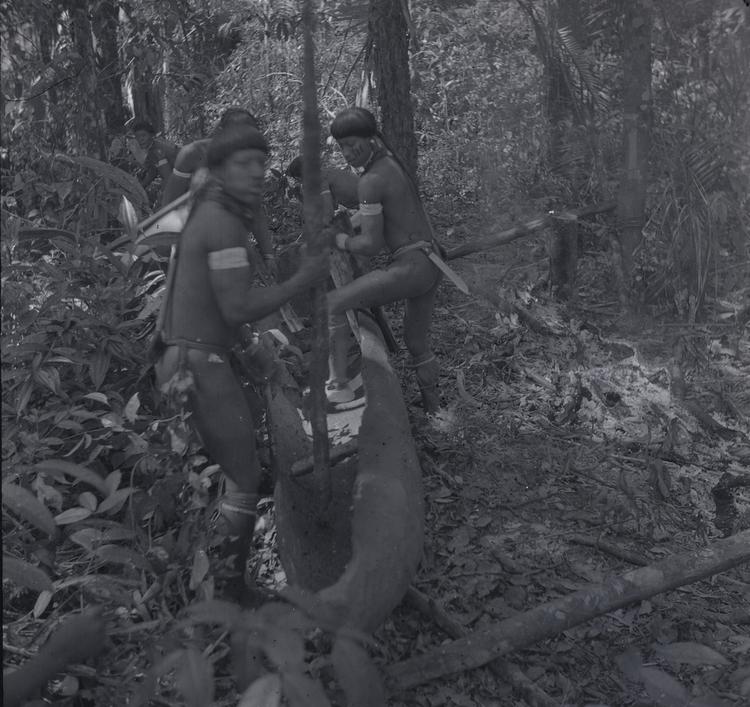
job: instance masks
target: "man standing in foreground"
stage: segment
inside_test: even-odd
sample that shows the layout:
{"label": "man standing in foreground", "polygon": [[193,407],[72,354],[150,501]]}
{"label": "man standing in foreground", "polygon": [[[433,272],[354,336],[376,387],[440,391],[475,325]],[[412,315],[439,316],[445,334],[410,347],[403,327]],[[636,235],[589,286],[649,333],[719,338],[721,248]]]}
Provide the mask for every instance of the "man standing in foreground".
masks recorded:
{"label": "man standing in foreground", "polygon": [[155,369],[160,390],[169,396],[175,392],[186,398],[190,419],[208,453],[226,474],[226,493],[220,501],[219,510],[227,536],[236,536],[239,566],[243,568],[248,555],[254,527],[260,470],[250,409],[230,363],[230,349],[238,342],[240,326],[263,318],[328,275],[325,255],[304,257],[296,273],[279,285],[254,288],[246,238],[262,200],[268,146],[260,131],[248,125],[238,125],[219,131],[208,145],[206,161],[210,176],[198,193],[179,242],[172,284],[165,297],[161,349]]}
{"label": "man standing in foreground", "polygon": [[[208,149],[212,138],[203,138],[187,144],[180,149],[173,162],[173,166],[164,187],[162,199],[162,207],[167,205],[192,188],[197,191],[206,173]],[[277,275],[272,237],[270,233],[266,216],[259,199],[253,221],[253,233],[265,265],[273,276]],[[244,125],[259,129],[259,125],[255,116],[246,109],[238,107],[229,107],[220,116],[217,132],[230,128]]]}
{"label": "man standing in foreground", "polygon": [[388,147],[378,130],[374,116],[364,108],[350,108],[338,114],[331,125],[331,131],[348,163],[362,172],[358,185],[361,234],[353,236],[340,232],[331,234],[336,247],[355,254],[373,256],[385,249],[390,252],[390,264],[384,269],[371,271],[328,294],[331,340],[330,378],[327,388],[328,401],[337,405],[354,400],[355,394],[346,374],[348,343],[346,313],[348,309],[368,308],[406,299],[403,330],[405,343],[411,355],[425,411],[433,413],[439,409],[440,401],[437,388],[439,369],[436,358],[429,346],[428,338],[436,292],[441,278],[439,257],[440,251],[415,185],[398,158]]}

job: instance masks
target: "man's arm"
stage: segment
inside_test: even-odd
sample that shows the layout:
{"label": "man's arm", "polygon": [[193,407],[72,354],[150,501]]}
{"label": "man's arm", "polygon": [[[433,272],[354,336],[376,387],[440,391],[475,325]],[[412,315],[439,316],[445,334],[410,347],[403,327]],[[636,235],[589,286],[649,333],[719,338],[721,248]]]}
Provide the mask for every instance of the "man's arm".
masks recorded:
{"label": "man's arm", "polygon": [[185,146],[180,149],[175,160],[173,168],[167,178],[163,192],[162,205],[167,205],[183,194],[187,192],[190,187],[191,178],[198,166],[198,156],[194,147],[190,144]]}
{"label": "man's arm", "polygon": [[206,254],[210,284],[224,320],[233,326],[256,321],[277,310],[291,298],[327,276],[327,265],[325,253],[319,256],[304,258],[297,272],[284,282],[270,287],[254,287],[245,241],[245,232],[238,220],[217,209],[204,210],[201,216],[203,223],[194,222],[194,227],[204,227],[206,235]]}
{"label": "man's arm", "polygon": [[156,155],[156,166],[158,173],[162,180],[162,184],[166,185],[167,181],[172,174],[172,170],[168,158],[163,150],[159,149]]}

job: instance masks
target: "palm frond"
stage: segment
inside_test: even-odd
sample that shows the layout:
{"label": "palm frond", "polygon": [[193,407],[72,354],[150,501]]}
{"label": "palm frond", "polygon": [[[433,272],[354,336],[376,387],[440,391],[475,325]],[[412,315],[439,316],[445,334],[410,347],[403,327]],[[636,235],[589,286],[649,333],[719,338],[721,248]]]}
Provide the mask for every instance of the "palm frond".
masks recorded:
{"label": "palm frond", "polygon": [[581,87],[587,91],[593,102],[595,107],[599,104],[606,105],[609,101],[609,94],[600,78],[597,74],[593,62],[588,54],[580,45],[569,27],[562,27],[557,29],[557,37],[561,51],[560,56],[561,61],[569,66],[565,60],[569,59],[575,69]]}

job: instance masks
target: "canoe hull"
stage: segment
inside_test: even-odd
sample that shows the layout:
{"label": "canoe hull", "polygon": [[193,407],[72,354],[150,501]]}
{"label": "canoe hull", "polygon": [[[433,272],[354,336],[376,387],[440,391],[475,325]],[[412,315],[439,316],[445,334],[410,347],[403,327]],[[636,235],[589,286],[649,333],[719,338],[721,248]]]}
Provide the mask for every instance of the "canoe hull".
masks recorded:
{"label": "canoe hull", "polygon": [[399,382],[389,364],[385,344],[379,329],[369,316],[360,315],[362,374],[367,398],[358,435],[358,455],[332,468],[333,501],[322,523],[316,503],[317,488],[313,475],[294,478],[289,472],[293,463],[311,453],[309,439],[299,424],[299,414],[280,391],[271,391],[269,398],[269,415],[278,476],[275,495],[278,550],[289,583],[317,593],[320,598],[337,609],[347,625],[369,632],[375,630],[402,599],[416,572],[423,551],[424,515],[421,473]]}

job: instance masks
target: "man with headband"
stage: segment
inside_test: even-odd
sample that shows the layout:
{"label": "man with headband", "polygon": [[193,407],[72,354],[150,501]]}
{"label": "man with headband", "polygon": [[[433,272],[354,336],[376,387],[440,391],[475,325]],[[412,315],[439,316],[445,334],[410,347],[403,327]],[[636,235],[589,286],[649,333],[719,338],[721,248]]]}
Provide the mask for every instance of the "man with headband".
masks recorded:
{"label": "man with headband", "polygon": [[337,248],[359,255],[373,256],[385,249],[390,253],[390,263],[386,268],[371,271],[328,294],[331,340],[330,377],[327,387],[328,401],[334,405],[352,401],[356,395],[346,375],[348,342],[346,310],[383,305],[400,300],[406,300],[403,327],[405,343],[411,357],[426,412],[436,412],[440,406],[438,388],[439,367],[428,341],[435,298],[442,273],[436,262],[440,251],[414,183],[398,157],[391,151],[378,130],[374,115],[362,107],[341,111],[332,122],[330,130],[349,165],[361,172],[358,187],[361,234],[352,236],[341,232],[332,232],[332,240]]}
{"label": "man with headband", "polygon": [[[212,138],[204,138],[190,143],[181,148],[176,156],[171,173],[164,187],[162,201],[162,206],[169,204],[191,188],[198,189],[206,174],[208,148]],[[253,225],[253,233],[263,260],[272,273],[276,276],[276,267],[272,240],[265,215],[259,202]],[[227,128],[244,125],[259,129],[259,125],[255,116],[246,109],[239,107],[230,107],[223,112],[216,130],[218,132]]]}
{"label": "man with headband", "polygon": [[155,367],[160,391],[191,411],[190,421],[211,458],[218,463],[226,476],[226,493],[220,501],[219,510],[226,535],[234,537],[239,569],[244,568],[254,529],[260,469],[257,455],[250,408],[230,362],[230,350],[238,341],[241,326],[269,315],[294,296],[304,292],[327,276],[326,255],[304,256],[297,272],[288,280],[270,287],[254,287],[246,237],[262,199],[268,147],[262,133],[247,124],[220,130],[210,142],[207,152],[208,179],[198,192],[188,220],[181,236],[164,303],[159,358]]}

